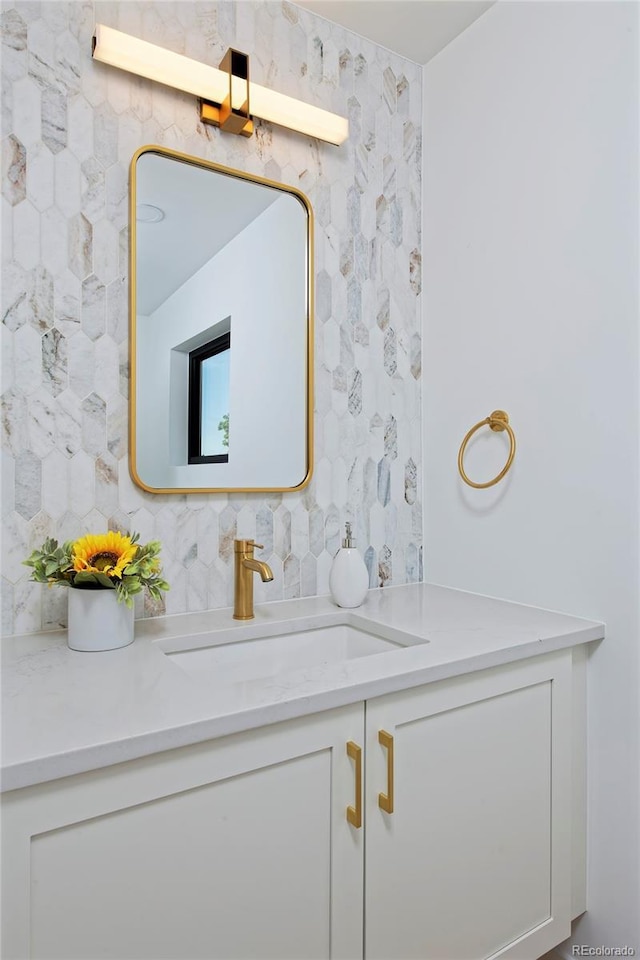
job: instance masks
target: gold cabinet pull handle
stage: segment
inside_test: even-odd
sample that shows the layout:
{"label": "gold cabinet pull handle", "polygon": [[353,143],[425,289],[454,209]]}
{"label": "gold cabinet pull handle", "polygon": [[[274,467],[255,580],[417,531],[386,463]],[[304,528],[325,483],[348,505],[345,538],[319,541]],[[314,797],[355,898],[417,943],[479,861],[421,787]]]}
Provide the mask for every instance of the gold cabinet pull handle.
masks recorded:
{"label": "gold cabinet pull handle", "polygon": [[348,741],[346,745],[347,754],[355,763],[355,806],[348,806],[346,813],[347,821],[356,828],[362,827],[362,748],[353,741]]}
{"label": "gold cabinet pull handle", "polygon": [[387,751],[387,794],[379,793],[378,800],[379,807],[388,814],[392,814],[394,811],[394,737],[385,730],[380,730],[378,734],[378,741]]}
{"label": "gold cabinet pull handle", "polygon": [[[460,475],[465,483],[472,487],[479,489],[488,488],[496,484],[506,475],[512,464],[516,450],[516,441],[514,432],[509,423],[509,418],[506,412],[499,410],[495,410],[489,416],[472,427],[465,436],[460,447],[458,455],[458,467]],[[494,479],[483,483],[472,481],[465,472],[463,462],[467,443],[476,432],[485,425],[495,432],[501,432],[506,430],[509,436],[510,446],[508,457],[504,467]]]}

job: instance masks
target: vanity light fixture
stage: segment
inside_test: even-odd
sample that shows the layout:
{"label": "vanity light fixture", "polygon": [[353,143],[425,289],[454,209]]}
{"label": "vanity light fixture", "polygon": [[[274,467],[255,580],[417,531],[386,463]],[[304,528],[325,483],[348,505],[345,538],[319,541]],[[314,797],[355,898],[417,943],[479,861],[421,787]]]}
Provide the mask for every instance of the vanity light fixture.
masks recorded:
{"label": "vanity light fixture", "polygon": [[254,130],[251,115],[336,145],[343,143],[348,138],[348,119],[318,108],[249,81],[248,57],[232,49],[228,50],[218,69],[101,24],[97,23],[92,44],[93,59],[197,96],[201,101],[201,120],[229,132],[250,136]]}

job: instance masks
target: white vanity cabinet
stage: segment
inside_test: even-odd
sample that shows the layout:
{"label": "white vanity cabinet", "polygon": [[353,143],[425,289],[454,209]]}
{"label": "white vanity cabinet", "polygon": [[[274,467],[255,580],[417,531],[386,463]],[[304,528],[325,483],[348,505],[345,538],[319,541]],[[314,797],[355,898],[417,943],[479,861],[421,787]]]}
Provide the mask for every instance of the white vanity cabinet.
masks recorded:
{"label": "white vanity cabinet", "polygon": [[141,960],[179,960],[249,958],[350,958],[362,955],[362,831],[354,831],[345,818],[345,806],[354,799],[353,765],[345,750],[345,738],[362,743],[364,732],[362,703],[5,794],[2,823],[3,896],[3,959],[33,958]]}
{"label": "white vanity cabinet", "polygon": [[[3,957],[133,960],[171,958],[387,960],[481,960],[490,956],[534,960],[569,935],[572,783],[572,652],[568,650],[424,685],[343,707],[5,794],[3,812]],[[356,794],[357,759],[347,754],[347,742],[362,747],[362,790]],[[346,809],[359,803],[364,817],[360,828],[349,822]]]}
{"label": "white vanity cabinet", "polygon": [[[570,935],[571,792],[572,786],[571,652],[567,651],[388,695],[366,703],[366,755],[367,759],[365,925],[366,959],[477,960],[495,956],[533,960]],[[393,812],[384,810],[392,793]]]}

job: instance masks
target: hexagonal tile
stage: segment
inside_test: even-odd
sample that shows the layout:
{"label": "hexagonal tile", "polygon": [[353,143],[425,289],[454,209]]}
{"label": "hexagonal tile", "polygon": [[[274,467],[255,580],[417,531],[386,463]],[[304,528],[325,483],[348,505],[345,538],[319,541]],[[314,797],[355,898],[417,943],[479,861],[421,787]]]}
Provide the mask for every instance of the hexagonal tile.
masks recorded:
{"label": "hexagonal tile", "polygon": [[26,161],[26,150],[24,146],[16,136],[12,133],[2,141],[2,194],[12,207],[24,200],[26,196],[26,176],[27,172]]}
{"label": "hexagonal tile", "polygon": [[348,470],[346,464],[342,457],[338,457],[332,461],[332,479],[331,492],[332,502],[336,504],[343,504],[347,502],[348,496]]}
{"label": "hexagonal tile", "polygon": [[324,418],[324,428],[323,432],[324,444],[324,455],[331,463],[338,456],[340,443],[340,431],[339,422],[337,417],[333,410],[330,410]]}
{"label": "hexagonal tile", "polygon": [[283,567],[283,595],[284,599],[290,599],[300,597],[301,593],[300,574],[301,576],[300,565],[300,560],[295,555],[291,554],[284,560]]}
{"label": "hexagonal tile", "polygon": [[317,592],[320,596],[329,594],[329,576],[333,560],[333,555],[326,549],[317,559]]}
{"label": "hexagonal tile", "polygon": [[196,522],[196,534],[198,546],[198,559],[208,567],[218,559],[218,514],[210,503],[197,511]]}
{"label": "hexagonal tile", "polygon": [[384,442],[385,458],[391,460],[395,460],[398,454],[397,447],[397,422],[395,417],[391,416],[385,421],[384,430]]}
{"label": "hexagonal tile", "polygon": [[25,75],[27,67],[27,25],[18,11],[14,9],[3,10],[0,21],[2,26],[3,52],[3,73],[8,79],[15,80]]}
{"label": "hexagonal tile", "polygon": [[126,113],[130,109],[131,103],[131,83],[129,78],[129,74],[118,70],[112,70],[108,72],[107,81],[107,90],[108,106],[113,110],[116,115],[121,115]]}
{"label": "hexagonal tile", "polygon": [[197,535],[197,513],[188,509],[183,507],[178,514],[178,518],[176,534],[176,558],[185,568],[189,569],[198,556]]}
{"label": "hexagonal tile", "polygon": [[397,247],[401,245],[403,241],[403,209],[399,200],[395,197],[390,204],[390,237],[393,244]]}
{"label": "hexagonal tile", "polygon": [[15,333],[13,342],[14,356],[14,365],[16,388],[26,395],[32,394],[40,388],[42,377],[41,340],[38,332],[26,324]]}
{"label": "hexagonal tile", "polygon": [[25,578],[25,569],[23,561],[38,544],[29,545],[29,524],[27,520],[14,510],[6,514],[3,520],[3,574],[11,583],[15,584]]}
{"label": "hexagonal tile", "polygon": [[310,539],[309,528],[309,514],[302,503],[298,503],[291,512],[291,553],[300,558],[309,552],[309,543]]}
{"label": "hexagonal tile", "polygon": [[41,260],[44,267],[56,277],[68,269],[70,265],[68,260],[69,246],[69,223],[57,207],[51,206],[40,216],[41,230],[40,236],[41,244]]}
{"label": "hexagonal tile", "polygon": [[52,275],[43,267],[38,265],[30,272],[27,282],[28,306],[29,311],[28,316],[29,321],[39,333],[45,332],[53,326],[54,318],[54,287]]}
{"label": "hexagonal tile", "polygon": [[0,248],[7,252],[10,257],[13,249],[13,220],[10,205],[3,196],[0,200]]}
{"label": "hexagonal tile", "polygon": [[187,590],[186,609],[196,611],[207,610],[208,600],[208,569],[196,557],[187,568],[186,588]]}
{"label": "hexagonal tile", "polygon": [[[142,142],[142,124],[136,117],[130,114],[126,114],[120,118],[119,127],[118,157],[120,161],[128,166],[133,155],[140,146]],[[182,140],[180,147],[182,152],[184,140]],[[132,75],[128,75],[129,80]]]}
{"label": "hexagonal tile", "polygon": [[360,282],[354,277],[350,277],[347,286],[347,318],[353,325],[362,322],[362,311],[361,288]]}
{"label": "hexagonal tile", "polygon": [[66,147],[67,137],[67,103],[66,94],[52,85],[47,85],[43,90],[41,96],[41,121],[42,141],[53,154],[58,154]]}
{"label": "hexagonal tile", "polygon": [[95,275],[106,285],[119,276],[119,246],[120,240],[119,233],[111,223],[104,219],[96,222],[93,228],[93,253],[95,265]]}
{"label": "hexagonal tile", "polygon": [[82,420],[82,444],[85,451],[92,454],[96,457],[105,452],[106,446],[106,402],[95,393],[92,393],[81,402]]}
{"label": "hexagonal tile", "polygon": [[374,588],[378,586],[378,573],[377,554],[372,546],[368,546],[364,553],[364,561],[369,577],[369,589]]}
{"label": "hexagonal tile", "polygon": [[417,468],[412,458],[410,458],[405,465],[405,491],[404,495],[405,501],[409,504],[415,503],[417,498]]}
{"label": "hexagonal tile", "polygon": [[36,455],[29,450],[25,450],[15,458],[15,511],[28,521],[41,509],[42,482],[42,462]]}
{"label": "hexagonal tile", "polygon": [[393,584],[392,555],[390,548],[384,544],[378,555],[378,570],[379,584],[381,587]]}
{"label": "hexagonal tile", "polygon": [[118,346],[110,337],[105,335],[98,338],[95,342],[95,372],[94,387],[99,396],[106,400],[116,399],[119,395],[119,367],[120,363]]}
{"label": "hexagonal tile", "polygon": [[27,298],[27,272],[18,264],[10,262],[3,264],[2,277],[2,283],[0,291],[2,306],[2,322],[8,330],[15,331],[26,322],[27,314],[26,308]]}
{"label": "hexagonal tile", "polygon": [[95,458],[83,451],[79,451],[68,463],[69,502],[78,517],[83,518],[90,512],[95,503]]}
{"label": "hexagonal tile", "polygon": [[331,279],[326,271],[320,270],[316,278],[316,286],[315,290],[316,298],[316,311],[315,309],[316,318],[322,323],[326,322],[331,316],[332,310],[332,286]]}
{"label": "hexagonal tile", "polygon": [[69,387],[79,398],[83,399],[91,393],[93,387],[95,371],[95,346],[82,330],[68,342],[68,361]]}
{"label": "hexagonal tile", "polygon": [[2,636],[9,636],[16,632],[14,628],[14,590],[13,585],[6,578],[2,577],[0,584],[1,624]]}
{"label": "hexagonal tile", "polygon": [[54,328],[43,335],[41,342],[41,356],[42,370],[41,375],[44,388],[55,397],[68,386],[68,348],[67,341],[59,330]]}
{"label": "hexagonal tile", "polygon": [[40,215],[34,206],[27,200],[22,200],[13,209],[13,253],[15,261],[28,270],[36,266],[40,259]]}
{"label": "hexagonal tile", "polygon": [[318,506],[310,511],[309,516],[309,543],[310,551],[316,558],[320,556],[325,546],[324,533],[324,513]]}
{"label": "hexagonal tile", "polygon": [[14,614],[13,623],[13,629],[16,634],[39,632],[42,628],[41,605],[42,593],[46,588],[41,584],[25,580],[20,582],[16,582],[13,589],[14,598],[13,607]]}
{"label": "hexagonal tile", "polygon": [[346,278],[350,276],[353,272],[354,260],[353,237],[348,237],[341,240],[340,245],[340,252],[339,265],[340,273]]}
{"label": "hexagonal tile", "polygon": [[331,408],[332,404],[332,375],[319,358],[317,350],[316,352],[316,360],[314,373],[315,375],[314,391],[315,395],[315,414],[321,420],[328,412]]}
{"label": "hexagonal tile", "polygon": [[80,315],[81,283],[78,278],[67,270],[55,277],[54,292],[54,321],[57,328],[69,339],[80,330]]}
{"label": "hexagonal tile", "polygon": [[354,366],[354,328],[350,323],[343,322],[340,326],[340,366],[346,370],[351,371]]}
{"label": "hexagonal tile", "polygon": [[42,213],[54,204],[55,194],[55,169],[54,158],[49,150],[42,143],[38,143],[29,148],[27,168],[27,187],[29,198],[36,208]]}
{"label": "hexagonal tile", "polygon": [[411,251],[409,263],[409,280],[412,291],[413,291],[417,297],[421,292],[421,267],[422,269],[421,253],[417,248]]}
{"label": "hexagonal tile", "polygon": [[231,506],[226,506],[221,512],[219,518],[219,541],[218,552],[221,559],[228,565],[233,561],[234,545],[233,541],[237,538],[237,514]]}
{"label": "hexagonal tile", "polygon": [[42,459],[53,449],[56,442],[56,410],[52,400],[43,389],[39,388],[35,393],[28,398],[27,405],[28,412],[27,429],[27,441],[32,451]]}
{"label": "hexagonal tile", "polygon": [[340,362],[340,354],[341,332],[340,328],[335,320],[329,319],[322,329],[322,354],[323,360],[329,370],[334,370]]}
{"label": "hexagonal tile", "polygon": [[274,554],[283,561],[291,552],[291,516],[290,512],[284,505],[280,505],[274,512]]}
{"label": "hexagonal tile", "polygon": [[384,457],[378,462],[378,501],[384,506],[389,503],[390,497],[390,464],[388,458]]}
{"label": "hexagonal tile", "polygon": [[331,503],[325,513],[325,549],[333,558],[340,547],[341,539],[340,517],[338,508],[335,504]]}
{"label": "hexagonal tile", "polygon": [[55,414],[57,446],[65,455],[70,457],[80,449],[82,441],[82,414],[80,400],[70,389],[64,391],[57,397],[55,407]]}
{"label": "hexagonal tile", "polygon": [[359,370],[355,369],[350,372],[348,382],[348,409],[350,414],[355,417],[359,415],[362,411],[362,375]]}
{"label": "hexagonal tile", "polygon": [[127,300],[128,286],[125,279],[119,278],[110,283],[106,289],[107,333],[119,345],[127,342],[129,329],[128,320],[128,304]]}
{"label": "hexagonal tile", "polygon": [[105,287],[93,273],[82,282],[81,326],[83,331],[91,340],[96,341],[106,332],[106,292]]}
{"label": "hexagonal tile", "polygon": [[95,157],[91,156],[81,163],[81,193],[82,211],[89,221],[93,222],[104,215],[106,204],[106,178],[104,169]]}
{"label": "hexagonal tile", "polygon": [[421,338],[419,334],[415,334],[411,337],[410,346],[410,368],[411,374],[417,381],[421,376],[422,369],[421,362],[422,351],[421,348]]}
{"label": "hexagonal tile", "polygon": [[68,104],[67,125],[67,148],[80,165],[93,158],[93,110],[84,95],[81,93],[69,99]]}
{"label": "hexagonal tile", "polygon": [[[98,509],[107,517],[117,511],[119,501],[118,478],[118,461],[111,454],[105,453],[95,459],[95,502]],[[150,540],[153,536],[154,531],[152,527],[148,535]]]}
{"label": "hexagonal tile", "polygon": [[[102,164],[105,169],[117,162],[118,150],[118,120],[115,112],[109,103],[101,103],[94,111],[93,115],[94,137],[94,155]],[[107,75],[107,85],[110,80],[110,71]]]}
{"label": "hexagonal tile", "polygon": [[68,616],[68,588],[61,586],[55,586],[51,589],[43,589],[40,596],[41,604],[41,629],[46,630],[54,630],[66,627]]}
{"label": "hexagonal tile", "polygon": [[69,266],[72,271],[79,279],[83,280],[91,274],[92,258],[92,225],[83,214],[78,214],[69,220],[68,243],[68,250]]}
{"label": "hexagonal tile", "polygon": [[80,163],[76,156],[69,150],[65,149],[56,156],[54,161],[55,195],[55,201],[56,205],[66,217],[70,218],[80,213],[81,209],[81,188],[82,190]]}

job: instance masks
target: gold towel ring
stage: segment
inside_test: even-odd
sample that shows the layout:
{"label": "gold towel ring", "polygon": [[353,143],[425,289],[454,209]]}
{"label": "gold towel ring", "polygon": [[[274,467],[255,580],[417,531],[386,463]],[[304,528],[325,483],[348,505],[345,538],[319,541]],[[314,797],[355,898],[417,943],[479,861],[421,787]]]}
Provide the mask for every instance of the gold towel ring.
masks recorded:
{"label": "gold towel ring", "polygon": [[[475,488],[481,489],[490,487],[496,484],[506,475],[512,464],[516,450],[516,441],[514,433],[509,423],[509,418],[506,412],[499,410],[495,410],[489,416],[472,427],[463,439],[458,456],[458,468],[461,476],[465,483]],[[485,425],[489,426],[493,431],[500,432],[507,430],[510,440],[510,448],[507,462],[501,471],[494,479],[484,483],[478,483],[469,479],[464,470],[463,461],[465,450],[468,442],[475,432]]]}

